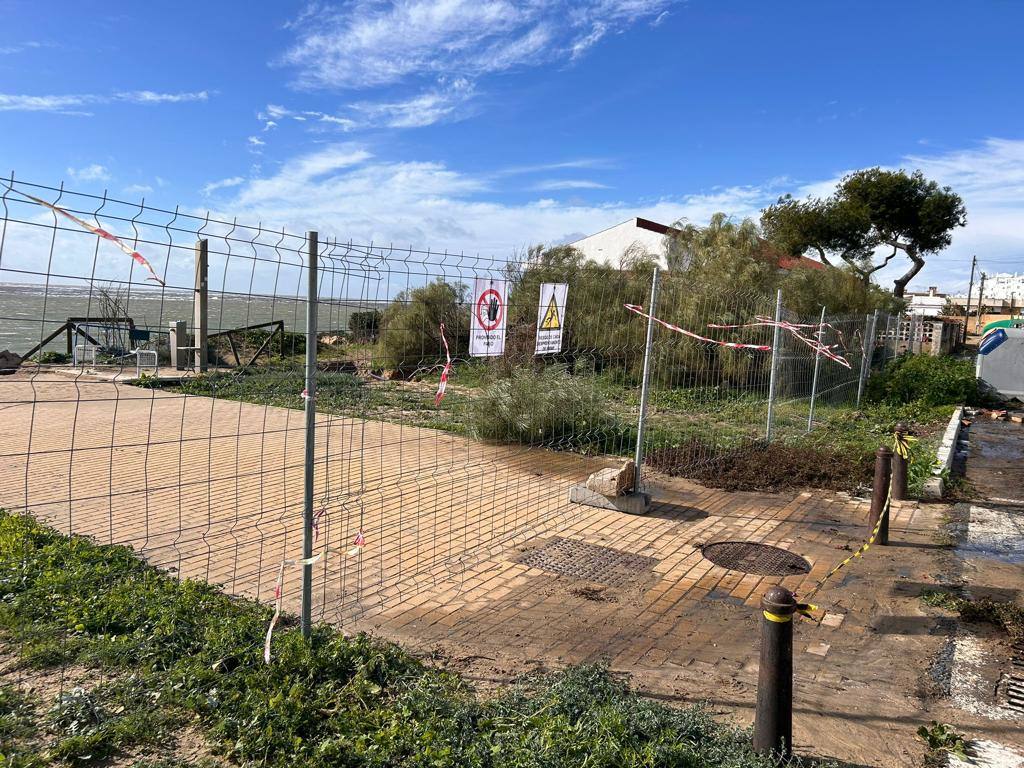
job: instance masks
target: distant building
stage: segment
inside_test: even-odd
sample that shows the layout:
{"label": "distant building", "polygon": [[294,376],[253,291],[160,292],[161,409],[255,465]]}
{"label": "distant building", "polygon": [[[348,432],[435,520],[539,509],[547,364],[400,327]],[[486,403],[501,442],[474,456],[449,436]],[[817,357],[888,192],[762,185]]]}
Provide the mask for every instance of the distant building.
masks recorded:
{"label": "distant building", "polygon": [[[624,256],[648,254],[656,257],[663,264],[666,256],[665,238],[667,234],[679,232],[676,228],[639,217],[635,217],[568,244],[582,253],[584,257],[590,260],[619,266]],[[824,269],[825,265],[813,259],[801,256],[793,257],[778,252],[765,243],[762,251],[765,256],[774,260],[781,269],[788,270],[798,267]]]}
{"label": "distant building", "polygon": [[1019,305],[1024,297],[1024,273],[1000,273],[992,275],[987,275],[984,284],[984,294],[986,299],[1002,299]]}

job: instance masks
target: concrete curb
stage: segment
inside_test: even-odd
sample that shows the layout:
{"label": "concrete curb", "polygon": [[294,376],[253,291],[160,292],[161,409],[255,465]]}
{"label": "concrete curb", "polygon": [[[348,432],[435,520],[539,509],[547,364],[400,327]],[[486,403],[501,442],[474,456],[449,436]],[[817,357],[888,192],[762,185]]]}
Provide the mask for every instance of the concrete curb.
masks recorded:
{"label": "concrete curb", "polygon": [[922,495],[924,499],[941,499],[943,495],[945,482],[943,475],[951,469],[962,426],[961,422],[964,414],[964,406],[955,408],[936,453],[936,466],[932,471],[932,477],[925,481]]}

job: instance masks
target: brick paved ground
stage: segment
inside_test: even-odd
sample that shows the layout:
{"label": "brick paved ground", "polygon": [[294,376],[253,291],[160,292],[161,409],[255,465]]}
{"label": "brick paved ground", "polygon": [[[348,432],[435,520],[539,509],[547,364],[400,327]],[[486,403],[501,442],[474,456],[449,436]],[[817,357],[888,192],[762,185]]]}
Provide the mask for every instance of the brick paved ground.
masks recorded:
{"label": "brick paved ground", "polygon": [[[530,669],[597,660],[631,675],[638,685],[669,701],[706,700],[749,721],[757,674],[758,600],[768,586],[781,582],[803,594],[826,570],[860,544],[867,532],[865,502],[822,493],[759,494],[713,491],[685,481],[656,477],[655,505],[650,515],[638,517],[568,504],[567,488],[603,462],[562,453],[490,446],[431,430],[321,416],[317,496],[327,500],[320,538],[334,550],[315,569],[316,614],[349,630],[367,629],[444,660],[485,686]],[[0,379],[0,505],[27,509],[61,529],[133,546],[158,565],[223,584],[228,591],[270,599],[281,558],[300,555],[303,433],[301,412],[143,390],[108,382],[21,374]],[[944,508],[905,504],[894,510],[891,548],[877,549],[835,580],[819,599],[830,615],[821,627],[803,621],[796,629],[797,743],[802,752],[873,764],[919,764],[920,752],[912,731],[932,718],[933,695],[922,677],[943,639],[916,599],[953,556],[933,539]],[[725,540],[762,542],[790,549],[811,562],[810,574],[786,578],[750,576],[718,567],[701,557],[700,544]],[[521,561],[558,538],[645,557],[631,574],[563,575]],[[298,572],[289,570],[285,607],[297,609]],[[368,544],[359,557],[344,554],[360,528]],[[999,724],[984,724],[985,732],[1006,739]]]}

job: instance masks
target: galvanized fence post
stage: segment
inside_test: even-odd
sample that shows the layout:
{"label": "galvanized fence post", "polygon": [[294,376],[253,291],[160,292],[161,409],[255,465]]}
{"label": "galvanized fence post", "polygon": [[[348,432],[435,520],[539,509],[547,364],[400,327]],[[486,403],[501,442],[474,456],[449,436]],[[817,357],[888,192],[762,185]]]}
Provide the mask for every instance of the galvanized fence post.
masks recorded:
{"label": "galvanized fence post", "polygon": [[782,289],[777,290],[771,362],[767,412],[766,441],[770,442],[772,438],[774,415],[774,404],[777,387],[777,380],[778,362],[781,332]]}
{"label": "galvanized fence post", "polygon": [[871,366],[875,343],[874,336],[879,310],[876,309],[872,315],[866,315],[864,338],[862,348],[862,357],[858,385],[856,405],[859,409],[861,402],[864,389]]}
{"label": "galvanized fence post", "polygon": [[646,411],[648,401],[652,346],[657,300],[659,269],[655,266],[652,277],[647,326],[638,420],[637,439],[635,453],[634,492],[640,493],[641,489],[641,477],[644,455],[644,442]]}
{"label": "galvanized fence post", "polygon": [[194,349],[195,358],[194,369],[201,372],[207,372],[208,366],[208,239],[198,239],[195,248],[195,279],[193,315]]}
{"label": "galvanized fence post", "polygon": [[821,355],[821,345],[823,344],[825,320],[826,307],[822,306],[819,327],[817,334],[817,340],[820,347],[816,350],[809,409],[807,428],[808,433],[812,430],[815,407],[815,403],[819,378]]}
{"label": "galvanized fence post", "polygon": [[305,446],[304,469],[303,542],[302,591],[301,600],[301,630],[303,637],[309,639],[311,632],[312,594],[312,564],[308,562],[312,558],[313,540],[314,468],[315,442],[317,338],[318,284],[318,233],[310,230],[307,234],[308,262],[308,288],[306,312],[305,399]]}
{"label": "galvanized fence post", "polygon": [[[892,329],[893,314],[889,311],[886,315],[886,320],[885,341],[883,345],[883,353],[882,360],[883,364],[890,358],[895,356],[895,335]],[[892,354],[890,354],[890,343],[892,343]]]}

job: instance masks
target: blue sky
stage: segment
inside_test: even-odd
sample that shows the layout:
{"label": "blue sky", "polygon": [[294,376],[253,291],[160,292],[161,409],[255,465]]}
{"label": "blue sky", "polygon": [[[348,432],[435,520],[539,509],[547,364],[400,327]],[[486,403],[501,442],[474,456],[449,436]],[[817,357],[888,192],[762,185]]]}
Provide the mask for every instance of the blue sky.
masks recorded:
{"label": "blue sky", "polygon": [[989,271],[1024,270],[1024,100],[1022,93],[1024,4],[1008,2],[749,2],[602,0],[581,3],[435,0],[327,4],[252,2],[156,3],[64,2],[42,8],[38,3],[0,0],[0,167],[22,179],[151,202],[162,207],[200,209],[348,238],[502,254],[535,242],[558,243],[640,214],[666,222],[685,217],[700,223],[718,209],[739,217],[753,214],[784,192],[825,194],[845,171],[875,165],[920,169],[964,195],[970,223],[914,282],[953,288],[965,284],[972,251]]}

